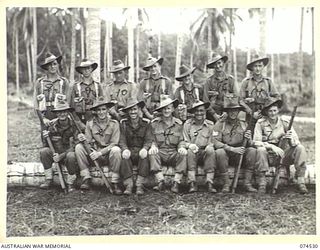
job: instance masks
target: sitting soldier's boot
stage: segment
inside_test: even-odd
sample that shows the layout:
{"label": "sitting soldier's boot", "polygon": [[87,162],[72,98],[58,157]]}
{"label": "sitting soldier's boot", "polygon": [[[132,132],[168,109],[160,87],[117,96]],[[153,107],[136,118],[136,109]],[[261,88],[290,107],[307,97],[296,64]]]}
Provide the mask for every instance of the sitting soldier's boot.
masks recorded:
{"label": "sitting soldier's boot", "polygon": [[245,170],[245,176],[244,183],[244,187],[247,192],[257,192],[257,189],[253,188],[252,184],[251,183],[253,172],[250,170]]}
{"label": "sitting soldier's boot", "polygon": [[126,181],[125,179],[123,183],[126,189],[125,188],[124,194],[126,195],[130,195],[132,194],[133,186],[133,181],[131,176],[130,178],[127,178]]}
{"label": "sitting soldier's boot", "polygon": [[73,175],[68,174],[67,177],[67,184],[68,192],[72,192],[75,191],[75,187],[74,184],[76,181],[77,176],[75,174]]}
{"label": "sitting soldier's boot", "polygon": [[120,187],[119,183],[114,183],[114,193],[117,195],[121,195],[123,193]]}
{"label": "sitting soldier's boot", "polygon": [[196,186],[195,182],[191,182],[190,185],[189,189],[189,193],[197,192],[197,184]]}
{"label": "sitting soldier's boot", "polygon": [[144,177],[143,177],[139,175],[137,176],[136,185],[136,194],[139,195],[143,195],[144,193],[143,185],[144,181]]}
{"label": "sitting soldier's boot", "polygon": [[227,172],[222,174],[221,174],[223,181],[224,184],[223,185],[221,192],[224,193],[229,193],[230,191],[230,187],[231,183],[230,182],[229,173]]}
{"label": "sitting soldier's boot", "polygon": [[158,185],[153,188],[156,191],[164,191],[165,187],[164,182],[164,177],[162,172],[160,171],[156,173],[155,176],[155,177],[157,181]]}
{"label": "sitting soldier's boot", "polygon": [[267,185],[266,179],[265,172],[260,172],[259,175],[258,191],[258,194],[263,195],[261,194],[266,194],[266,183]]}
{"label": "sitting soldier's boot", "polygon": [[75,188],[73,184],[67,184],[67,186],[68,192],[72,192],[75,191]]}
{"label": "sitting soldier's boot", "polygon": [[89,178],[88,178],[84,180],[83,181],[80,187],[81,190],[89,190],[90,188],[90,183],[91,179]]}
{"label": "sitting soldier's boot", "polygon": [[305,181],[304,177],[299,177],[297,178],[298,184],[298,189],[300,194],[304,194],[308,193],[308,189],[306,188]]}
{"label": "sitting soldier's boot", "polygon": [[211,182],[207,182],[207,188],[209,193],[217,193],[217,190],[214,188],[212,183]]}
{"label": "sitting soldier's boot", "polygon": [[174,182],[174,183],[171,189],[171,191],[175,193],[179,193],[179,183],[175,181]]}
{"label": "sitting soldier's boot", "polygon": [[50,169],[46,169],[44,170],[45,178],[45,182],[40,185],[39,187],[42,189],[47,189],[52,186],[53,182],[53,172],[52,168],[48,168]]}

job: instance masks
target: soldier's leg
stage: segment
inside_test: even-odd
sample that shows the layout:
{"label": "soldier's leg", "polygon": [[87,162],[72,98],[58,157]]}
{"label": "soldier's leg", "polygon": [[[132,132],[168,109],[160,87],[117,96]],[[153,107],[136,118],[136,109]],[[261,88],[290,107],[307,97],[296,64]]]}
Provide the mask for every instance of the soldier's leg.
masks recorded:
{"label": "soldier's leg", "polygon": [[258,193],[261,194],[265,194],[266,192],[266,183],[267,185],[266,176],[266,172],[267,172],[269,168],[268,157],[268,153],[265,147],[258,147],[256,153],[256,163],[258,174]]}
{"label": "soldier's leg", "polygon": [[200,160],[203,161],[204,165],[204,170],[206,174],[206,182],[208,189],[209,192],[211,193],[215,193],[217,192],[215,188],[213,188],[213,183],[214,175],[217,163],[216,162],[216,153],[213,149],[212,151],[207,151],[207,152],[203,150],[204,151],[200,151]]}
{"label": "soldier's leg", "polygon": [[301,194],[304,194],[308,192],[308,191],[305,185],[305,180],[306,164],[307,156],[306,151],[303,145],[302,146],[301,144],[294,147],[290,148],[285,151],[285,156],[283,160],[283,164],[285,165],[289,165],[294,164],[296,170],[296,174],[298,182],[298,189]]}
{"label": "soldier's leg", "polygon": [[187,160],[187,164],[188,182],[189,186],[190,184],[189,191],[190,192],[195,192],[197,191],[196,178],[197,158],[198,160],[197,153],[194,153],[192,150],[188,149]]}
{"label": "soldier's leg", "polygon": [[153,188],[160,191],[164,190],[164,176],[161,169],[161,158],[160,154],[163,155],[165,154],[163,153],[161,153],[161,149],[159,149],[159,151],[157,154],[153,154],[149,155],[150,169],[154,174],[157,182],[157,186]]}
{"label": "soldier's leg", "polygon": [[229,157],[224,149],[218,149],[215,151],[216,153],[217,168],[218,168],[222,178],[223,182],[223,186],[221,192],[227,193],[225,192],[230,192],[230,184],[231,186],[228,170],[229,164]]}
{"label": "soldier's leg", "polygon": [[77,162],[75,152],[68,152],[64,161],[64,163],[68,171],[67,180],[68,191],[70,192],[74,190],[74,183],[76,179],[76,175],[79,171],[79,167]]}
{"label": "soldier's leg", "polygon": [[120,181],[120,176],[121,156],[121,149],[117,146],[115,146],[111,148],[112,149],[108,152],[107,156],[110,164],[110,168],[112,172],[111,182],[113,183],[114,187],[115,194],[123,194],[119,185]]}
{"label": "soldier's leg", "polygon": [[251,192],[257,192],[257,189],[253,188],[251,183],[253,174],[256,164],[256,157],[257,151],[255,148],[251,147],[249,147],[248,149],[247,147],[244,157],[244,162],[245,170],[244,175],[245,173],[244,186],[246,191]]}
{"label": "soldier's leg", "polygon": [[176,168],[175,169],[174,183],[171,189],[172,192],[177,193],[179,192],[179,186],[181,182],[183,175],[186,172],[187,168],[187,157],[188,156],[179,154],[177,151],[174,151],[174,153],[168,154],[167,154],[169,157],[167,161],[169,165],[170,165]]}
{"label": "soldier's leg", "polygon": [[128,195],[132,194],[133,184],[133,174],[132,167],[133,169],[132,162],[132,161],[134,157],[132,153],[130,159],[122,159],[120,169],[120,175],[123,179],[123,183],[125,187],[125,189],[124,194]]}
{"label": "soldier's leg", "polygon": [[47,147],[40,149],[40,160],[44,167],[45,181],[45,182],[40,185],[40,188],[45,189],[49,188],[52,184],[53,178],[53,168],[52,170],[53,156],[52,151]]}
{"label": "soldier's leg", "polygon": [[145,179],[149,174],[150,170],[149,161],[148,157],[147,157],[143,159],[142,160],[139,156],[138,159],[138,170],[136,182],[136,193],[140,195],[144,193],[143,187],[145,180]]}
{"label": "soldier's leg", "polygon": [[90,185],[91,177],[89,169],[90,166],[89,157],[83,145],[80,143],[81,144],[77,144],[75,148],[75,154],[76,158],[80,171],[80,175],[82,178],[82,183],[80,187],[80,189],[89,189]]}

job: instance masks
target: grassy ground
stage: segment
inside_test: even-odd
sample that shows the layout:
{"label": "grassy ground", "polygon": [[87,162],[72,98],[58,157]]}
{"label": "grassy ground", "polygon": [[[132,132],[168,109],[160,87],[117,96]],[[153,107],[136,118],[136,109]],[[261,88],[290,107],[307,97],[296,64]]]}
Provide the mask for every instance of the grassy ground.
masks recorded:
{"label": "grassy ground", "polygon": [[[194,194],[174,195],[170,192],[160,193],[149,191],[142,197],[133,196],[129,197],[122,196],[118,197],[106,194],[101,190],[95,190],[84,193],[79,191],[65,195],[56,189],[45,191],[29,187],[9,188],[7,194],[7,236],[80,235],[147,234],[316,234],[315,197],[315,189],[311,186],[311,192],[306,195],[298,195],[292,187],[283,187],[277,196],[266,195],[261,197],[244,193],[237,194],[213,195],[202,192]],[[28,162],[39,161],[39,148],[41,147],[39,122],[33,111],[21,105],[8,102],[8,161],[15,161]],[[314,163],[315,147],[315,124],[295,123],[294,126],[307,150],[309,163]]]}

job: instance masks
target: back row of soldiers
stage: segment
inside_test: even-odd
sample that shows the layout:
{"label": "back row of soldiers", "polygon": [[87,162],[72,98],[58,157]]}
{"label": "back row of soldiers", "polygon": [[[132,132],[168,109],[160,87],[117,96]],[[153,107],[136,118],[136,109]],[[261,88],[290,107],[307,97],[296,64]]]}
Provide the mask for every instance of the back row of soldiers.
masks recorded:
{"label": "back row of soldiers", "polygon": [[[268,58],[256,58],[246,66],[252,73],[250,77],[244,79],[239,91],[233,77],[224,73],[224,65],[229,58],[215,54],[207,66],[214,69],[214,74],[208,78],[203,85],[193,83],[192,75],[196,68],[191,69],[184,65],[180,67],[180,75],[175,77],[181,84],[174,93],[170,79],[162,75],[160,70],[164,59],[148,58],[143,69],[150,74],[138,84],[127,81],[126,72],[130,67],[125,65],[119,60],[115,61],[110,71],[114,76],[114,80],[108,84],[104,92],[99,82],[93,81],[92,72],[98,67],[97,63],[84,59],[76,69],[82,76],[81,81],[75,83],[70,91],[68,81],[57,73],[61,58],[50,54],[40,66],[48,72],[45,76],[37,80],[34,97],[36,110],[43,117],[42,134],[44,138],[50,136],[56,147],[56,153],[52,153],[46,144],[39,154],[45,169],[46,181],[39,187],[48,188],[52,183],[52,162],[62,162],[68,169],[68,185],[69,191],[73,190],[76,173],[82,177],[81,189],[89,189],[91,178],[89,168],[95,160],[103,166],[108,165],[112,174],[111,181],[116,194],[122,194],[120,182],[123,181],[125,194],[131,194],[135,185],[137,194],[144,194],[143,184],[150,171],[154,174],[157,184],[154,188],[160,191],[165,189],[162,165],[172,165],[175,169],[174,183],[170,190],[178,194],[182,176],[187,173],[190,193],[197,191],[196,178],[197,165],[202,165],[206,175],[207,191],[214,193],[218,191],[212,186],[215,173],[218,168],[223,180],[222,192],[230,192],[230,181],[227,167],[237,162],[240,155],[244,155],[245,178],[244,185],[248,192],[266,193],[266,180],[265,173],[269,170],[270,158],[281,158],[284,165],[295,164],[298,181],[298,188],[301,193],[306,193],[307,189],[304,183],[304,176],[306,169],[306,152],[293,128],[288,131],[288,122],[278,114],[282,105],[278,92],[270,79],[262,75],[262,69],[270,62]],[[258,175],[258,190],[252,187],[251,180],[254,170]],[[281,137],[288,139],[288,146],[285,150],[278,147]],[[92,151],[89,155],[81,142],[86,141],[90,144]],[[132,166],[138,165],[138,174],[134,184]],[[79,119],[73,120],[67,114],[74,111]],[[81,128],[83,133],[77,132],[74,122]],[[241,145],[245,137],[248,141],[248,146]]]}

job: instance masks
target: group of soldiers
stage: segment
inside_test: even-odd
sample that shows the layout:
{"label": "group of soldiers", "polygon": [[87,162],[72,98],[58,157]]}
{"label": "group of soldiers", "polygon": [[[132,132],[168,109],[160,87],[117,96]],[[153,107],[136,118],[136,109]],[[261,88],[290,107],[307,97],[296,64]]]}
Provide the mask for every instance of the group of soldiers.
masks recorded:
{"label": "group of soldiers", "polygon": [[[202,167],[205,173],[207,191],[213,193],[218,192],[213,185],[215,174],[218,170],[223,181],[221,192],[230,192],[231,183],[228,172],[229,165],[236,165],[241,155],[243,157],[244,179],[244,189],[249,192],[266,193],[266,173],[272,163],[272,159],[281,159],[281,164],[286,165],[295,164],[299,193],[308,193],[304,180],[306,168],[306,152],[293,128],[289,129],[289,122],[279,114],[282,104],[279,93],[270,78],[263,76],[262,72],[270,59],[257,56],[246,67],[252,74],[243,80],[239,91],[233,77],[224,71],[224,66],[229,57],[215,54],[207,65],[214,73],[202,84],[194,84],[192,75],[196,69],[181,65],[179,75],[174,78],[181,84],[173,93],[173,85],[169,78],[161,74],[162,58],[148,58],[143,69],[149,75],[139,83],[128,82],[126,73],[130,67],[119,60],[114,61],[110,71],[114,77],[103,92],[101,84],[93,79],[92,72],[97,69],[98,64],[85,58],[75,69],[81,76],[81,80],[69,86],[68,80],[59,74],[59,67],[62,57],[48,54],[40,67],[46,71],[45,75],[37,80],[34,93],[35,109],[43,121],[41,127],[44,146],[40,152],[40,158],[45,170],[45,181],[39,188],[50,188],[53,180],[53,163],[60,163],[66,166],[68,172],[67,185],[69,192],[74,190],[77,176],[81,177],[81,189],[86,190],[90,188],[91,182],[90,168],[95,161],[102,166],[107,166],[111,172],[111,183],[115,194],[132,194],[134,190],[139,196],[145,192],[144,183],[150,173],[154,175],[156,182],[154,189],[160,191],[165,190],[164,177],[161,166],[172,166],[175,171],[171,192],[179,193],[183,175],[187,175],[189,192],[196,192],[198,188],[196,178],[198,166]],[[251,184],[254,172],[257,176],[258,182],[257,189]],[[55,149],[51,150],[45,140],[50,137]],[[285,138],[287,147],[279,148],[279,142]],[[137,166],[137,177],[133,179],[133,166]],[[89,144],[90,150],[86,150],[85,143]],[[248,144],[243,144],[244,138]]]}

